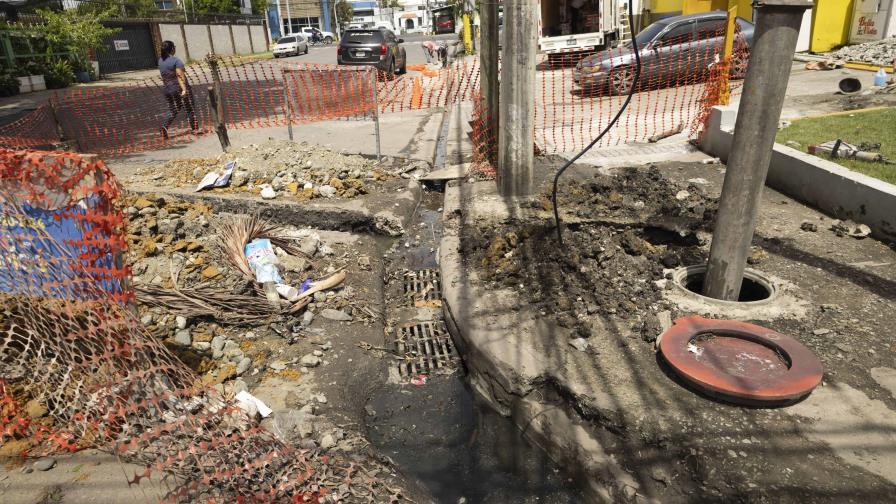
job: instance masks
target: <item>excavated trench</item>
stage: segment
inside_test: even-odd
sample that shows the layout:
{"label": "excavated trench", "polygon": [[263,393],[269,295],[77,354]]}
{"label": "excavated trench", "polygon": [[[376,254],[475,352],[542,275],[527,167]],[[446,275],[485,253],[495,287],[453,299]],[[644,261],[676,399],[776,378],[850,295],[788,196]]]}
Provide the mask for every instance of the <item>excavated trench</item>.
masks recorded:
{"label": "excavated trench", "polygon": [[[428,374],[424,384],[416,385],[409,383],[415,376],[403,376],[376,392],[367,404],[366,429],[368,437],[382,454],[390,458],[405,475],[415,478],[439,503],[579,503],[585,500],[576,481],[558,467],[538,448],[526,441],[512,420],[502,416],[473,396],[463,365],[452,347],[454,357],[451,372]],[[393,251],[387,272],[438,270],[437,258],[441,231],[442,193],[427,191],[423,195],[407,234]],[[401,314],[396,314],[396,326],[403,326]],[[387,334],[386,348],[396,344]],[[439,308],[438,315],[432,324],[442,324]],[[446,344],[453,346],[449,337]]]}

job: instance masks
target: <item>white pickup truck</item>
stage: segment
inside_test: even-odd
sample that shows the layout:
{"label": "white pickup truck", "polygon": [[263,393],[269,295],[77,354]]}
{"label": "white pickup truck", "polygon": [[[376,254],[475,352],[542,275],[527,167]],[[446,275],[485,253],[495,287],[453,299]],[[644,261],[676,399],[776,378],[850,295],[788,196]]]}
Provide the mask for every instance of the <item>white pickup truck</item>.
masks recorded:
{"label": "white pickup truck", "polygon": [[539,0],[540,13],[539,20],[539,34],[538,45],[539,51],[550,55],[555,54],[593,51],[613,47],[618,37],[620,27],[619,18],[618,0]]}

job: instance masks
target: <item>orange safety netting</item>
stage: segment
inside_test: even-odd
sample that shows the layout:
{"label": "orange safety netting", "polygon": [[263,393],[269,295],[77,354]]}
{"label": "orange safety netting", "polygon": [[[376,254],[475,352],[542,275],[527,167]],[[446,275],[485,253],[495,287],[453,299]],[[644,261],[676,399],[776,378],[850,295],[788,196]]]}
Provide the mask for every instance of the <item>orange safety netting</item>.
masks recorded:
{"label": "orange safety netting", "polygon": [[[0,244],[4,251],[0,273],[0,392],[0,443],[29,438],[40,452],[96,447],[145,468],[129,480],[134,485],[147,478],[163,487],[165,502],[337,502],[328,498],[338,486],[352,485],[353,464],[311,455],[286,444],[260,426],[182,363],[162,342],[143,327],[134,308],[129,269],[121,264],[126,245],[127,222],[122,206],[120,186],[102,162],[89,161],[71,153],[0,150]],[[19,405],[29,399],[46,409],[48,421],[33,422]],[[327,465],[326,480],[316,468]]]}
{"label": "orange safety netting", "polygon": [[[227,128],[264,128],[338,119],[370,119],[376,114],[400,113],[473,101],[479,94],[479,66],[476,58],[458,60],[446,68],[416,70],[401,76],[388,76],[369,67],[361,68],[321,64],[301,64],[234,58],[220,58],[188,66],[187,76],[192,88],[191,100],[199,133],[212,130],[207,88],[217,86]],[[81,87],[56,93],[51,103],[0,129],[0,145],[15,147],[48,147],[66,139],[80,151],[118,154],[163,148],[195,137],[184,111],[176,118],[166,137],[159,130],[170,110],[159,77],[123,86]],[[705,34],[697,39],[667,41],[669,45],[645,51],[642,72],[633,99],[612,131],[603,138],[598,148],[641,141],[672,130],[699,131],[711,107],[717,104],[724,79],[721,68],[728,66],[727,76],[741,79],[749,51],[738,32],[734,56],[728,62],[720,59],[720,33]],[[566,153],[577,152],[591,141],[620,109],[634,74],[628,45],[593,54],[574,53],[540,55],[537,67],[535,102],[535,143],[542,153]],[[475,139],[492,138],[490,123],[479,118]],[[589,58],[598,56],[611,63],[601,67],[588,67]],[[731,84],[735,94],[739,85]]]}
{"label": "orange safety netting", "polygon": [[[725,86],[729,86],[731,96],[739,93],[749,56],[749,50],[740,32],[735,40],[733,56],[728,59],[721,58],[721,40],[724,34],[720,31],[703,34],[702,39],[694,40],[694,34],[666,42],[667,46],[642,51],[642,66],[640,79],[635,84],[634,57],[630,46],[622,46],[597,53],[566,53],[540,55],[536,72],[535,121],[534,142],[538,151],[545,154],[573,155],[589,144],[620,111],[630,89],[634,87],[633,98],[616,123],[595,147],[599,148],[641,142],[683,131],[695,139],[703,128],[712,107],[719,104]],[[474,145],[473,163],[486,173],[491,171],[497,159],[497,118],[488,118],[479,97],[473,105],[472,138]]]}

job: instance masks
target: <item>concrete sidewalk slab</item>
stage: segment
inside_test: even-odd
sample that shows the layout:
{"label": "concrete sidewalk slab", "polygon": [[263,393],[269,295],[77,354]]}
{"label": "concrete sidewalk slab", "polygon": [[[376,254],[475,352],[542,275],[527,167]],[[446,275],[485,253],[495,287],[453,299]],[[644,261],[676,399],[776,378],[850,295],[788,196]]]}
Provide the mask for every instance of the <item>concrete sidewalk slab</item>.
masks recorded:
{"label": "concrete sidewalk slab", "polygon": [[[794,284],[810,310],[804,317],[788,315],[758,322],[798,338],[820,357],[825,367],[825,385],[799,405],[778,409],[750,409],[712,401],[688,390],[666,373],[651,345],[640,340],[624,317],[588,316],[591,332],[589,351],[581,351],[568,344],[573,333],[542,307],[532,305],[525,293],[536,284],[512,286],[484,281],[482,267],[461,252],[474,227],[496,236],[529,217],[527,207],[497,197],[493,182],[449,184],[445,204],[445,229],[440,261],[446,319],[462,354],[474,389],[498,411],[513,418],[524,434],[564,466],[578,469],[592,502],[685,502],[708,501],[842,502],[847,495],[856,501],[883,502],[896,492],[896,477],[889,468],[896,462],[889,425],[896,419],[896,398],[867,372],[878,366],[891,368],[894,339],[887,329],[896,298],[896,272],[891,268],[856,268],[851,263],[888,264],[896,260],[896,252],[880,242],[839,238],[824,228],[825,217],[769,189],[764,192],[755,243],[768,255],[757,268]],[[701,177],[712,195],[719,195],[723,175],[718,166],[674,163],[661,168],[678,184]],[[816,234],[799,230],[801,219],[820,223]],[[871,409],[826,407],[830,403]]]}

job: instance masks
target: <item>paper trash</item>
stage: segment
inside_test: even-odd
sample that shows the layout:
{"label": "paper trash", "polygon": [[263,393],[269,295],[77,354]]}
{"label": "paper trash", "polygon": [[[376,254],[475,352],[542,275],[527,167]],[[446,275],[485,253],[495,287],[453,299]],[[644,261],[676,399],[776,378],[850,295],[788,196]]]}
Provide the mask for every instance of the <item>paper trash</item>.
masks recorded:
{"label": "paper trash", "polygon": [[207,173],[198,185],[195,192],[214,187],[223,187],[228,185],[233,171],[237,163],[236,159],[228,162],[222,170],[217,170]]}
{"label": "paper trash", "polygon": [[272,411],[265,403],[248,392],[246,391],[241,391],[234,396],[238,403],[238,406],[244,411],[248,412],[254,409],[263,419],[271,415]]}

